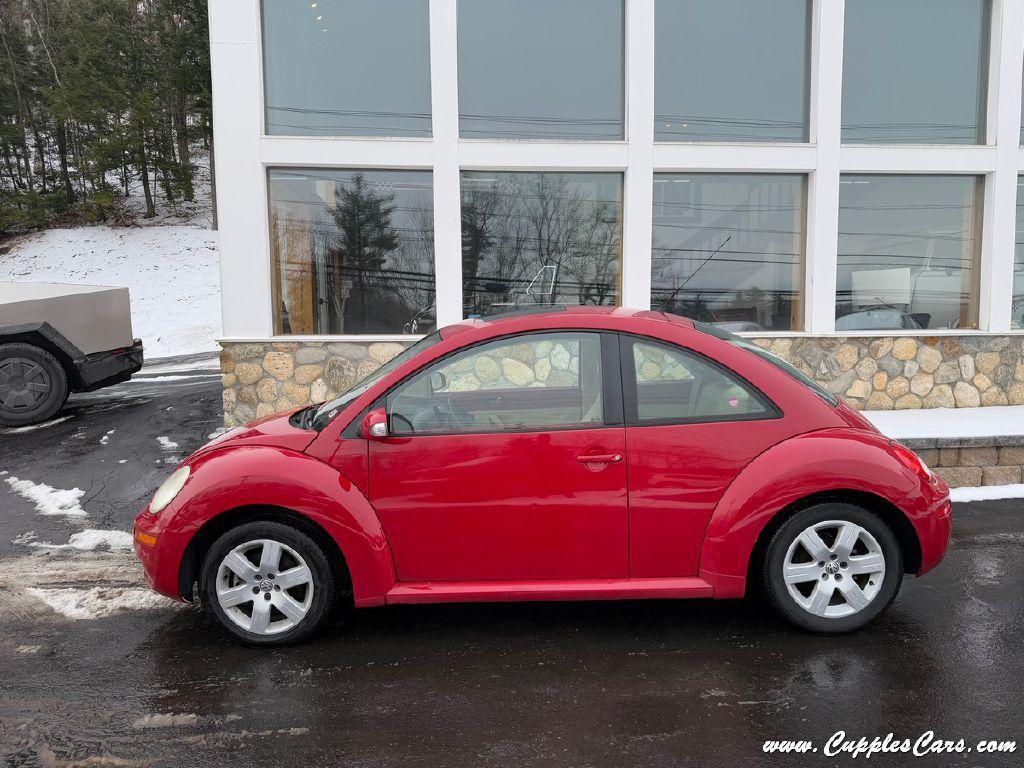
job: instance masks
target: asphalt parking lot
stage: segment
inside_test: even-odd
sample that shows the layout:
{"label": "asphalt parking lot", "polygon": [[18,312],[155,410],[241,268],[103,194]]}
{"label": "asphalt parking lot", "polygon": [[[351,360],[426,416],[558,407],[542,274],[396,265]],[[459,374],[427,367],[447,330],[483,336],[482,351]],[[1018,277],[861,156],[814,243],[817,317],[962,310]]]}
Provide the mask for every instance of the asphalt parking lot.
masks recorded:
{"label": "asphalt parking lot", "polygon": [[875,755],[872,765],[1020,765],[1024,759],[1024,501],[956,505],[953,548],[944,563],[924,580],[909,578],[892,610],[866,631],[843,637],[816,637],[786,628],[755,601],[408,606],[369,610],[335,621],[324,634],[299,647],[270,651],[240,647],[196,610],[152,597],[142,588],[137,567],[116,536],[97,549],[83,531],[129,531],[132,518],[174,464],[220,426],[218,378],[209,361],[165,365],[113,390],[72,398],[64,418],[39,429],[0,432],[0,750],[7,766],[394,766],[712,766],[825,765],[850,756],[763,754],[765,740],[808,739],[820,746],[840,729],[852,738],[894,735],[912,739],[927,731],[971,746],[984,739],[1018,741],[1013,755]]}

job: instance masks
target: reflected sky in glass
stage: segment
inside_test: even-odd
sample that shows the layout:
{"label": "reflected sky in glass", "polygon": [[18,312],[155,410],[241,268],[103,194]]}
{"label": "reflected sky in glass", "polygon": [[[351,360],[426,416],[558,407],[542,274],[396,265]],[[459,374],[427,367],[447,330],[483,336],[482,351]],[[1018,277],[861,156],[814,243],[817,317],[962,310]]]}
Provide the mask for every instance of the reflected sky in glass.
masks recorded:
{"label": "reflected sky in glass", "polygon": [[926,144],[983,144],[988,45],[989,3],[985,0],[855,0],[846,3],[843,68],[842,141],[846,143]]}
{"label": "reflected sky in glass", "polygon": [[803,142],[807,140],[807,98],[810,0],[657,0],[655,38],[655,140],[662,141],[723,142]]}
{"label": "reflected sky in glass", "polygon": [[263,19],[266,120],[266,133],[278,135],[427,137],[431,135],[428,0],[317,0],[315,4],[293,0],[263,0]]}
{"label": "reflected sky in glass", "polygon": [[623,0],[461,0],[458,6],[459,100],[461,138],[622,140],[623,134]]}

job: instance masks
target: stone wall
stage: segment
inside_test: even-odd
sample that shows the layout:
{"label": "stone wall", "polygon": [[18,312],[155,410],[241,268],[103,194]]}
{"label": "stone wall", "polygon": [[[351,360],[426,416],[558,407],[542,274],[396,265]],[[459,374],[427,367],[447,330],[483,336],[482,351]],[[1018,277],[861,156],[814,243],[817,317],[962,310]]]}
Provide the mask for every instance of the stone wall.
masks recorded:
{"label": "stone wall", "polygon": [[223,402],[226,426],[233,426],[309,403],[329,399],[346,390],[404,349],[404,344],[383,342],[363,344],[318,342],[254,343],[225,343],[221,353],[221,368],[223,376]]}
{"label": "stone wall", "polygon": [[1024,440],[1017,436],[1003,438],[933,439],[903,440],[907,445],[915,450],[925,463],[941,476],[952,487],[976,487],[986,485],[1000,485],[1021,483],[1024,470]]}
{"label": "stone wall", "polygon": [[[753,342],[783,358],[858,409],[877,410],[1024,404],[1024,336],[965,335],[937,337],[761,338]],[[343,391],[401,351],[405,344],[391,342],[339,343],[325,342],[290,342],[224,343],[221,357],[226,425],[234,425],[311,402],[328,399]]]}
{"label": "stone wall", "polygon": [[783,358],[857,409],[876,410],[1007,405],[1024,405],[1024,336],[964,336],[934,337],[825,337],[754,339],[754,343]]}

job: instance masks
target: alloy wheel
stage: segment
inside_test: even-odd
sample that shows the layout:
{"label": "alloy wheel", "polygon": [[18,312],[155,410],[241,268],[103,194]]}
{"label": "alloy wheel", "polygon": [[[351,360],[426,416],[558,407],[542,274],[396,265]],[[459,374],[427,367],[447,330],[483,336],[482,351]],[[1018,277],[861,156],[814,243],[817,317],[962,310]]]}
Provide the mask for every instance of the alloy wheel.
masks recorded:
{"label": "alloy wheel", "polygon": [[288,631],[302,622],[309,612],[313,601],[314,586],[312,572],[303,557],[294,549],[280,542],[269,539],[256,539],[241,544],[233,549],[221,560],[216,577],[216,598],[225,615],[243,630],[261,636],[273,635]]}
{"label": "alloy wheel", "polygon": [[30,359],[19,357],[5,358],[0,364],[0,409],[15,413],[21,413],[34,410],[48,397],[52,387],[51,378],[43,366]]}
{"label": "alloy wheel", "polygon": [[864,527],[846,520],[828,520],[813,524],[802,531],[789,546],[783,564],[783,577],[790,597],[804,610],[816,616],[828,618],[842,618],[858,613],[870,604],[881,590],[885,575],[886,564],[883,551],[875,537]]}

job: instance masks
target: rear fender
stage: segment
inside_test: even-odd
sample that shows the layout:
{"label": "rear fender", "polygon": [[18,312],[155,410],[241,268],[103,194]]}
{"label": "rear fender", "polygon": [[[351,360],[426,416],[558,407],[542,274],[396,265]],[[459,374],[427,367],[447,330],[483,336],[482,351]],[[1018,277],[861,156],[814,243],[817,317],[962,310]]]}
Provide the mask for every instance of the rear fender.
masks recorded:
{"label": "rear fender", "polygon": [[919,479],[886,450],[888,439],[876,433],[842,428],[805,433],[777,444],[760,455],[739,474],[719,501],[706,528],[700,563],[700,576],[713,585],[716,598],[742,597],[745,592],[749,561],[758,538],[772,519],[789,506],[815,494],[855,491],[880,497],[903,511],[911,520],[928,512],[931,500],[923,498]]}
{"label": "rear fender", "polygon": [[224,513],[242,508],[279,507],[299,514],[319,526],[337,543],[349,571],[355,604],[359,606],[383,605],[385,593],[396,583],[389,545],[376,514],[362,492],[346,477],[330,466],[303,453],[284,447],[241,445],[203,453],[192,462],[189,480],[174,502],[157,517],[167,519],[157,530],[161,560],[179,565],[188,544],[202,527]]}

